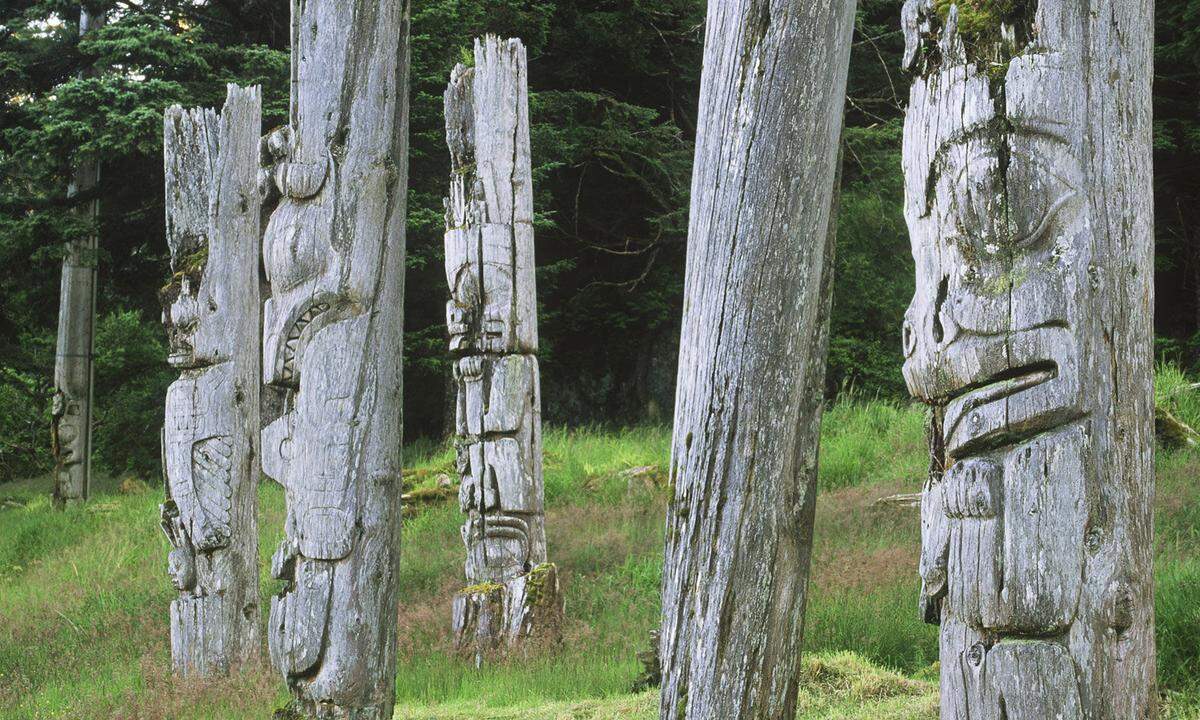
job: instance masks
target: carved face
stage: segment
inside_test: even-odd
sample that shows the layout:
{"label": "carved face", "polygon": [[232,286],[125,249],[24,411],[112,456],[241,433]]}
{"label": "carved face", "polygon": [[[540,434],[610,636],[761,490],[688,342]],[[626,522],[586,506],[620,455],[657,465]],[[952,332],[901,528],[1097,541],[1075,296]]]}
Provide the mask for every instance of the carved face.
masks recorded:
{"label": "carved face", "polygon": [[205,268],[185,268],[176,274],[169,285],[162,290],[161,297],[164,307],[163,321],[167,331],[169,347],[168,363],[173,367],[183,369],[202,367],[225,361],[231,354],[224,345],[229,339],[213,319],[221,309],[217,299],[203,280]]}
{"label": "carved face", "polygon": [[1083,182],[1079,161],[1065,135],[1064,98],[1077,90],[1055,55],[1031,54],[1015,58],[1010,65],[1003,115],[998,113],[985,76],[972,65],[952,65],[916,81],[905,131],[906,212],[917,270],[917,292],[904,323],[905,376],[911,392],[925,401],[946,406],[945,439],[948,452],[954,457],[974,446],[983,447],[1012,433],[1054,426],[1079,413],[1077,326],[1090,258],[1078,256],[1089,230],[1080,192]]}
{"label": "carved face", "polygon": [[52,415],[54,419],[54,436],[58,461],[63,468],[81,463],[83,455],[81,445],[83,438],[81,431],[81,417],[82,409],[80,403],[73,401],[60,390],[55,393],[52,402]]}
{"label": "carved face", "polygon": [[468,517],[462,532],[469,555],[469,566],[474,565],[476,579],[498,580],[529,571],[530,540],[529,519],[541,511],[540,503],[529,491],[532,483],[522,462],[522,454],[516,439],[503,438],[498,440],[487,440],[460,445],[458,449],[458,469],[461,477],[460,508]]}

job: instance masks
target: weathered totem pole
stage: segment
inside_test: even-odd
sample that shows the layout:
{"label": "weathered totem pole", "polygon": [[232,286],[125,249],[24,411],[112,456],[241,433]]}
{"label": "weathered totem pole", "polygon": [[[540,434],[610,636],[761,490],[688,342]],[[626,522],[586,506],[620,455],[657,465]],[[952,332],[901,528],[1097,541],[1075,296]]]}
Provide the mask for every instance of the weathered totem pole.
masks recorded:
{"label": "weathered totem pole", "polygon": [[563,602],[554,565],[547,563],[544,521],[533,215],[526,56],[522,42],[489,36],[474,44],[474,68],[456,66],[445,94],[446,129],[452,164],[450,196],[446,201],[445,265],[451,296],[447,306],[447,322],[457,390],[456,430],[461,509],[467,516],[462,532],[467,551],[466,586],[454,599],[453,624],[458,646],[478,653],[535,636],[553,639],[559,630]]}
{"label": "weathered totem pole", "polygon": [[294,0],[292,8],[292,90],[290,123],[265,140],[266,161],[279,197],[266,229],[262,254],[271,293],[264,306],[263,381],[283,397],[280,417],[271,418],[262,435],[264,472],[286,488],[286,538],[273,556],[272,573],[286,585],[272,601],[268,637],[272,659],[292,690],[294,710],[308,717],[377,720],[391,717],[394,698],[397,592],[401,514],[401,392],[408,113],[408,2],[404,0]]}
{"label": "weathered totem pole", "polygon": [[917,291],[904,325],[905,374],[911,393],[931,405],[931,473],[922,498],[921,605],[926,621],[941,624],[941,715],[944,720],[1127,720],[1154,717],[1156,700],[1152,589],[1152,497],[1153,493],[1151,120],[1152,0],[1073,0],[961,5],[910,0],[904,5],[905,65],[916,72],[904,132],[905,211],[916,263]]}
{"label": "weathered totem pole", "polygon": [[789,720],[795,716],[816,487],[818,429],[822,412],[832,274],[835,186],[855,2],[851,0],[709,0],[688,245],[686,283],[670,476],[675,491],[667,520],[663,588],[661,717],[665,720]]}
{"label": "weathered totem pole", "polygon": [[[51,447],[55,462],[54,506],[60,508],[87,500],[89,491],[91,468],[94,338],[98,238],[93,229],[84,237],[68,241],[62,267],[52,409]],[[69,198],[93,191],[100,181],[100,166],[98,160],[90,159],[76,165],[68,191]],[[81,37],[103,26],[105,17],[82,6],[80,14],[79,33]],[[83,203],[83,216],[94,225],[99,219],[99,201],[91,198]],[[86,68],[80,75],[86,77],[95,71]]]}
{"label": "weathered totem pole", "polygon": [[170,541],[169,572],[180,596],[171,603],[171,643],[174,671],[185,676],[221,675],[258,652],[260,619],[258,587],[256,494],[259,477],[260,314],[259,265],[261,198],[258,185],[262,98],[258,87],[246,89],[231,85],[223,112],[174,106],[166,111],[164,125],[167,237],[174,276],[161,293],[170,348],[169,363],[182,374],[168,389],[162,441],[166,501],[161,507],[161,524]]}

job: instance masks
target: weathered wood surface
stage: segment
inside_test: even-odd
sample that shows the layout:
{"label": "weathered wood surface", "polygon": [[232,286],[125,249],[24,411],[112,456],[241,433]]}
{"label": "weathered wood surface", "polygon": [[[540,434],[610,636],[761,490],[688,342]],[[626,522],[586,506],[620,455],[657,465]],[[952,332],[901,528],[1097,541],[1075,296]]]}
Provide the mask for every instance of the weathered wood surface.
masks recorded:
{"label": "weathered wood surface", "polygon": [[959,33],[959,8],[936,8],[932,0],[908,0],[903,9],[907,65],[916,71],[904,132],[905,209],[917,271],[917,291],[904,325],[905,373],[911,393],[933,406],[933,467],[924,493],[921,609],[927,621],[941,624],[942,714],[943,720],[1111,720],[1154,717],[1156,704],[1152,585],[1152,502],[1153,489],[1151,124],[1152,0],[1052,0],[1018,5],[1006,24],[969,37]]}
{"label": "weathered wood surface", "polygon": [[258,181],[261,116],[261,91],[230,86],[221,116],[210,110],[168,108],[164,120],[167,240],[171,254],[172,280],[161,293],[170,349],[169,361],[182,375],[167,391],[162,448],[167,501],[161,507],[161,523],[173,548],[169,556],[169,571],[180,596],[171,603],[171,648],[174,671],[184,676],[221,675],[258,653],[260,615],[258,586],[256,496],[259,475],[260,297],[259,293],[260,197]]}
{"label": "weathered wood surface", "polygon": [[833,197],[855,2],[710,0],[708,12],[688,247],[687,271],[671,469],[675,492],[668,515],[663,590],[661,717],[665,720],[789,719],[794,716],[811,543],[833,252]]}
{"label": "weathered wood surface", "polygon": [[288,126],[272,134],[264,144],[279,199],[266,228],[263,256],[271,294],[264,307],[263,381],[284,397],[279,418],[269,418],[262,436],[264,473],[283,484],[287,498],[286,537],[274,555],[272,573],[287,585],[271,602],[268,638],[272,659],[292,690],[294,709],[307,717],[379,720],[391,717],[394,698],[401,508],[401,391],[408,114],[408,2],[404,0],[293,0],[291,120]]}
{"label": "weathered wood surface", "polygon": [[450,195],[446,200],[445,266],[451,297],[447,304],[447,324],[457,392],[456,431],[461,510],[468,516],[462,531],[467,550],[466,587],[454,600],[453,626],[458,646],[479,653],[531,637],[556,634],[563,606],[556,568],[546,563],[543,496],[534,245],[526,54],[522,42],[489,36],[474,43],[474,67],[456,66],[445,94],[446,133],[452,161]]}
{"label": "weathered wood surface", "polygon": [[[91,468],[95,296],[97,267],[98,238],[94,231],[85,236],[68,242],[62,266],[52,408],[51,447],[55,462],[54,506],[60,508],[87,500],[89,492]],[[67,194],[72,197],[92,191],[100,181],[100,166],[97,160],[89,159],[77,163]],[[80,13],[80,37],[103,26],[106,17],[83,6]],[[99,218],[99,202],[95,199],[83,202],[81,211],[87,221],[95,225]],[[93,71],[85,70],[82,74],[86,76]]]}

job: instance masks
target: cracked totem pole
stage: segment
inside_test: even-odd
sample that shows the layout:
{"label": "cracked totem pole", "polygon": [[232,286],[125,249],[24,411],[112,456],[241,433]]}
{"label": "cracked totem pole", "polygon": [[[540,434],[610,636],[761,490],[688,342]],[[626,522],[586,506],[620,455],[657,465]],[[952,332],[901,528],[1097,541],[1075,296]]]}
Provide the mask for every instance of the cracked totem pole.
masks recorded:
{"label": "cracked totem pole", "polygon": [[404,0],[294,0],[292,8],[292,93],[289,125],[270,134],[263,145],[274,203],[264,237],[263,259],[271,294],[263,309],[263,378],[273,409],[262,434],[264,473],[284,486],[287,504],[285,539],[274,554],[271,572],[285,587],[271,602],[268,638],[272,661],[290,686],[293,712],[308,718],[390,719],[394,700],[397,594],[401,513],[401,392],[408,112],[408,3]]}
{"label": "cracked totem pole", "polygon": [[223,112],[174,106],[166,111],[164,121],[167,234],[173,277],[161,293],[170,349],[169,362],[182,376],[168,388],[162,442],[166,500],[161,507],[161,524],[170,542],[169,573],[180,595],[169,608],[173,670],[183,676],[221,675],[258,653],[259,639],[256,491],[260,473],[258,458],[260,339],[259,250],[260,243],[259,136],[261,129],[261,96],[259,88],[230,87]]}
{"label": "cracked totem pole", "polygon": [[450,196],[446,201],[445,266],[452,297],[447,306],[447,322],[457,395],[456,426],[461,509],[467,517],[462,532],[467,551],[466,574],[468,585],[453,600],[453,625],[458,648],[482,653],[531,638],[556,638],[563,609],[555,565],[547,563],[544,521],[533,219],[526,54],[521,42],[488,36],[474,45],[474,68],[456,66],[445,94],[446,132],[452,163]]}
{"label": "cracked totem pole", "polygon": [[1152,244],[1150,95],[1153,5],[1151,0],[1058,0],[959,4],[910,0],[904,4],[905,66],[915,72],[904,131],[905,212],[916,262],[917,290],[904,325],[905,376],[912,394],[931,405],[931,472],[923,496],[920,606],[927,622],[940,624],[942,720],[1124,720],[1154,717],[1156,700],[1152,583],[1153,417],[1152,390]]}

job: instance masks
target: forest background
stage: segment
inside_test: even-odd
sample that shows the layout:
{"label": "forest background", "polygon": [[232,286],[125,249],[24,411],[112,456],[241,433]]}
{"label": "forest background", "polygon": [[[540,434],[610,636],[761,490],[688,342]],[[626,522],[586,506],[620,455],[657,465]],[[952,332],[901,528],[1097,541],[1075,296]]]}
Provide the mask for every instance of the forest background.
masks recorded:
{"label": "forest background", "polygon": [[[445,436],[452,393],[445,349],[442,198],[450,169],[443,131],[442,93],[453,65],[467,58],[472,38],[487,32],[523,38],[529,50],[534,178],[538,219],[536,253],[545,419],[553,425],[621,425],[670,422],[681,306],[689,188],[703,41],[704,0],[422,0],[413,9],[405,365],[405,439]],[[110,14],[107,27],[78,41],[79,2],[10,0],[0,4],[0,482],[40,474],[50,469],[49,413],[63,241],[96,230],[100,236],[94,460],[103,472],[157,477],[162,397],[177,373],[168,367],[157,292],[169,275],[163,224],[162,109],[174,103],[220,107],[226,82],[263,85],[267,128],[287,122],[289,5],[288,0],[128,0],[87,3]],[[828,394],[853,391],[890,400],[906,398],[900,371],[899,328],[913,289],[912,259],[901,211],[900,136],[908,79],[900,70],[899,0],[859,0],[848,92]],[[1155,94],[1156,321],[1158,357],[1192,371],[1200,367],[1200,96],[1200,0],[1158,0]],[[102,162],[101,182],[94,193],[66,198],[71,167],[90,156]],[[98,227],[91,229],[74,205],[100,200]],[[85,66],[100,69],[94,77],[77,78]]]}

